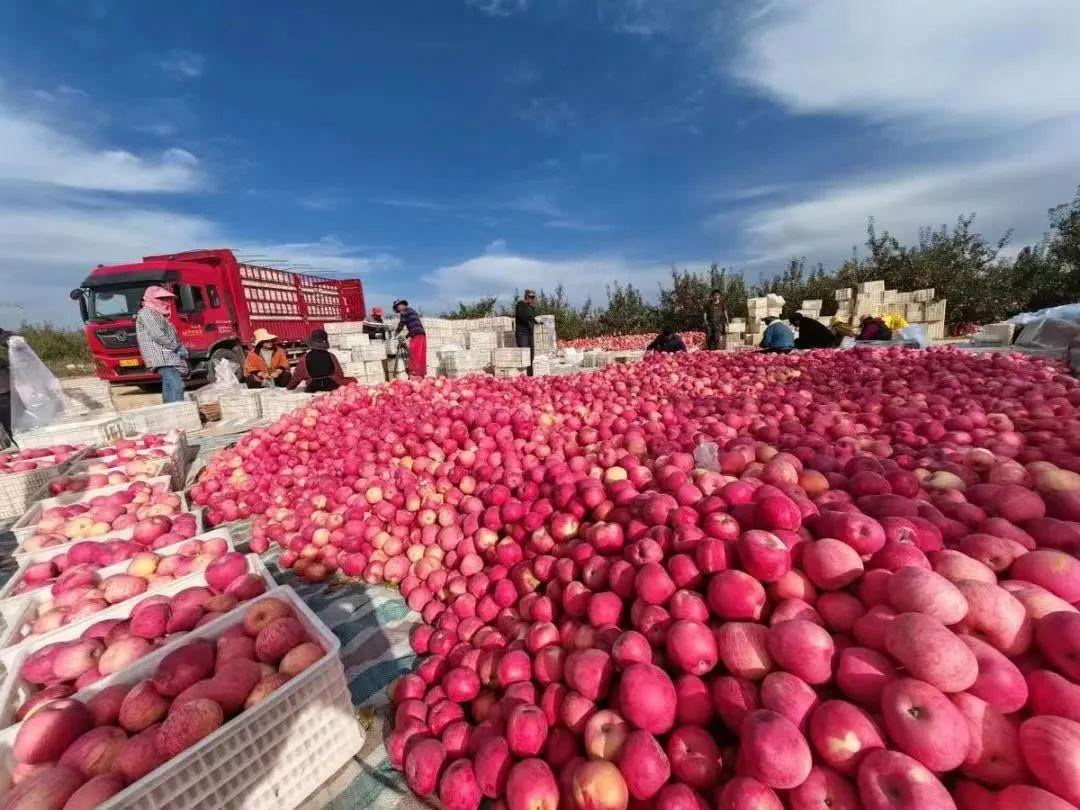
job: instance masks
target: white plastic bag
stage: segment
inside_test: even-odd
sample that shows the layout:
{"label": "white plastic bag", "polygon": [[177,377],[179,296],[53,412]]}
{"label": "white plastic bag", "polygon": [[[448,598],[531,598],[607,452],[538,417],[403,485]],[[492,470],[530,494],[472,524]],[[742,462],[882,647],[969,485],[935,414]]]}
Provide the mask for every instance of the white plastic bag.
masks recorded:
{"label": "white plastic bag", "polygon": [[897,332],[902,339],[913,341],[917,343],[920,349],[926,349],[931,343],[925,325],[921,324],[910,324]]}
{"label": "white plastic bag", "polygon": [[197,390],[194,394],[194,398],[201,404],[217,402],[223,394],[235,392],[244,387],[238,379],[239,364],[225,358],[221,358],[213,363],[214,382]]}
{"label": "white plastic bag", "polygon": [[719,449],[717,444],[713,442],[702,441],[694,448],[693,457],[695,464],[695,468],[716,472],[720,470],[718,458]]}
{"label": "white plastic bag", "polygon": [[12,426],[14,432],[29,432],[54,422],[68,408],[74,407],[74,403],[65,394],[59,381],[46,366],[22,337],[12,336],[8,343],[11,383],[12,393]]}

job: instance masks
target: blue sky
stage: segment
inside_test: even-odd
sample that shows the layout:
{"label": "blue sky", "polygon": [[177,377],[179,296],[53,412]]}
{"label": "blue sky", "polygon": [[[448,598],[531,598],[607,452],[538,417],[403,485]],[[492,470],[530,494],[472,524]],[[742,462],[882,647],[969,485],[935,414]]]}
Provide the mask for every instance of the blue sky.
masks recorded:
{"label": "blue sky", "polygon": [[994,237],[1013,227],[1017,244],[1040,237],[1049,207],[1070,198],[1080,180],[1080,82],[1080,5],[1072,0],[978,0],[956,5],[932,0],[761,0],[375,0],[319,3],[231,2],[140,3],[124,0],[0,0],[0,321],[42,320],[73,324],[78,314],[66,295],[93,264],[129,261],[149,252],[224,245],[364,279],[370,304],[405,295],[430,313],[468,298],[563,282],[573,297],[602,299],[606,283],[631,280],[651,295],[670,266],[703,267],[716,260],[756,276],[776,272],[792,255],[833,264],[861,243],[867,215],[909,240],[918,230],[975,210],[981,229]]}

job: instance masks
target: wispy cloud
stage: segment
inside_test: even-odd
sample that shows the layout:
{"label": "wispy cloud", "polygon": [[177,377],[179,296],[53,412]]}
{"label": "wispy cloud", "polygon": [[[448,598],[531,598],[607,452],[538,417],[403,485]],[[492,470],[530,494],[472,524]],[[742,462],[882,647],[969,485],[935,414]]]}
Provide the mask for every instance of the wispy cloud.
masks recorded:
{"label": "wispy cloud", "polygon": [[536,192],[521,195],[510,200],[505,204],[506,208],[519,212],[553,218],[561,218],[566,216],[564,210],[552,197],[544,193]]}
{"label": "wispy cloud", "polygon": [[546,228],[569,231],[588,232],[603,232],[613,230],[612,226],[604,224],[587,222],[574,219],[560,218],[547,221],[544,224]]}
{"label": "wispy cloud", "polygon": [[448,210],[449,206],[439,202],[420,198],[400,197],[392,197],[390,198],[382,198],[372,201],[379,204],[397,208],[412,209],[428,211],[443,211]]}
{"label": "wispy cloud", "polygon": [[65,84],[59,84],[50,90],[40,89],[34,91],[33,96],[39,100],[51,103],[55,103],[74,98],[89,98],[90,94],[82,89]]}
{"label": "wispy cloud", "polygon": [[530,98],[524,106],[518,108],[517,113],[520,118],[545,133],[553,133],[577,125],[577,114],[569,104],[561,100],[548,97],[535,96]]}
{"label": "wispy cloud", "polygon": [[529,59],[521,59],[512,66],[507,72],[504,79],[508,84],[515,85],[529,85],[534,84],[540,81],[542,77],[540,70]]}
{"label": "wispy cloud", "polygon": [[158,66],[174,79],[181,80],[199,79],[204,73],[206,60],[205,55],[194,51],[183,49],[173,49],[158,61]]}
{"label": "wispy cloud", "polygon": [[171,148],[156,156],[141,156],[122,149],[96,147],[61,130],[32,119],[0,104],[0,181],[12,183],[34,183],[77,189],[124,192],[172,192],[192,190],[204,184],[198,159],[185,149]]}
{"label": "wispy cloud", "polygon": [[349,198],[340,192],[332,190],[321,190],[302,195],[298,199],[299,205],[310,210],[325,211],[340,209],[348,204]]}
{"label": "wispy cloud", "polygon": [[530,0],[466,0],[466,6],[475,10],[484,15],[494,17],[506,17],[521,13],[529,9]]}

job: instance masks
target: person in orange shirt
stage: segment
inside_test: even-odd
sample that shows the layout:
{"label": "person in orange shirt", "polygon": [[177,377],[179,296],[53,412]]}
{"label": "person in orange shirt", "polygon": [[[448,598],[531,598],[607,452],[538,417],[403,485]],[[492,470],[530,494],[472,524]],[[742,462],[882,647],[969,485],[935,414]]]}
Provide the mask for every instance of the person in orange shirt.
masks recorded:
{"label": "person in orange shirt", "polygon": [[263,329],[256,329],[253,335],[253,347],[246,356],[244,372],[244,378],[248,388],[255,389],[266,387],[287,387],[292,377],[289,361],[286,353],[276,342],[278,337]]}

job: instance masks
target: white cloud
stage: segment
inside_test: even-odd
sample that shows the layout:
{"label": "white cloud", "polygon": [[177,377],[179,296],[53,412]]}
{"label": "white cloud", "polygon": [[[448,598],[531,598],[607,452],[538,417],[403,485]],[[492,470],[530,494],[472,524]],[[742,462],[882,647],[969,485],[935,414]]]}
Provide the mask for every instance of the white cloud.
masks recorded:
{"label": "white cloud", "polygon": [[504,255],[507,250],[507,242],[503,239],[494,239],[485,248],[484,253],[494,255]]}
{"label": "white cloud", "polygon": [[796,111],[859,114],[882,120],[912,119],[933,130],[972,121],[1016,127],[1075,113],[1080,109],[1080,83],[1068,78],[1080,75],[1080,5],[1072,0],[973,0],[966,2],[867,0],[776,0],[749,27],[736,71],[739,78]]}
{"label": "white cloud", "polygon": [[165,192],[194,190],[203,184],[197,158],[189,152],[176,148],[168,149],[155,158],[139,156],[127,150],[98,148],[67,134],[61,130],[19,114],[0,104],[0,182],[37,183],[76,189],[127,192]]}
{"label": "white cloud", "polygon": [[577,125],[577,114],[566,102],[548,97],[536,97],[530,98],[526,104],[518,109],[517,113],[520,118],[545,133],[553,133]]}
{"label": "white cloud", "polygon": [[506,17],[526,11],[530,4],[530,0],[466,0],[466,5],[487,16],[498,17]]}
{"label": "white cloud", "polygon": [[595,256],[561,259],[547,259],[502,253],[493,253],[472,258],[454,265],[441,267],[422,277],[422,282],[431,289],[419,298],[430,312],[452,307],[458,300],[473,300],[486,296],[495,295],[506,301],[516,292],[528,288],[551,290],[561,283],[572,302],[581,303],[589,296],[596,302],[606,301],[606,287],[614,282],[635,284],[648,298],[654,294],[657,284],[670,270],[670,265],[655,263],[633,263],[620,256]]}
{"label": "white cloud", "polygon": [[1080,174],[1080,85],[1064,78],[1080,74],[1080,5],[1062,0],[1036,0],[1021,4],[1006,0],[948,3],[926,0],[893,3],[886,0],[769,0],[744,22],[742,49],[732,69],[741,80],[795,114],[833,114],[887,125],[886,133],[906,145],[872,171],[812,180],[794,178],[713,197],[728,210],[707,220],[713,228],[740,223],[749,264],[775,268],[778,262],[799,254],[828,263],[846,258],[852,246],[863,245],[867,216],[905,242],[915,240],[919,226],[950,224],[961,214],[977,213],[976,227],[992,239],[1014,227],[1014,244],[1035,241],[1046,228],[1046,209],[1071,198]]}
{"label": "white cloud", "polygon": [[187,80],[200,78],[204,74],[206,58],[203,54],[185,49],[173,49],[163,58],[158,61],[159,67],[175,80]]}

